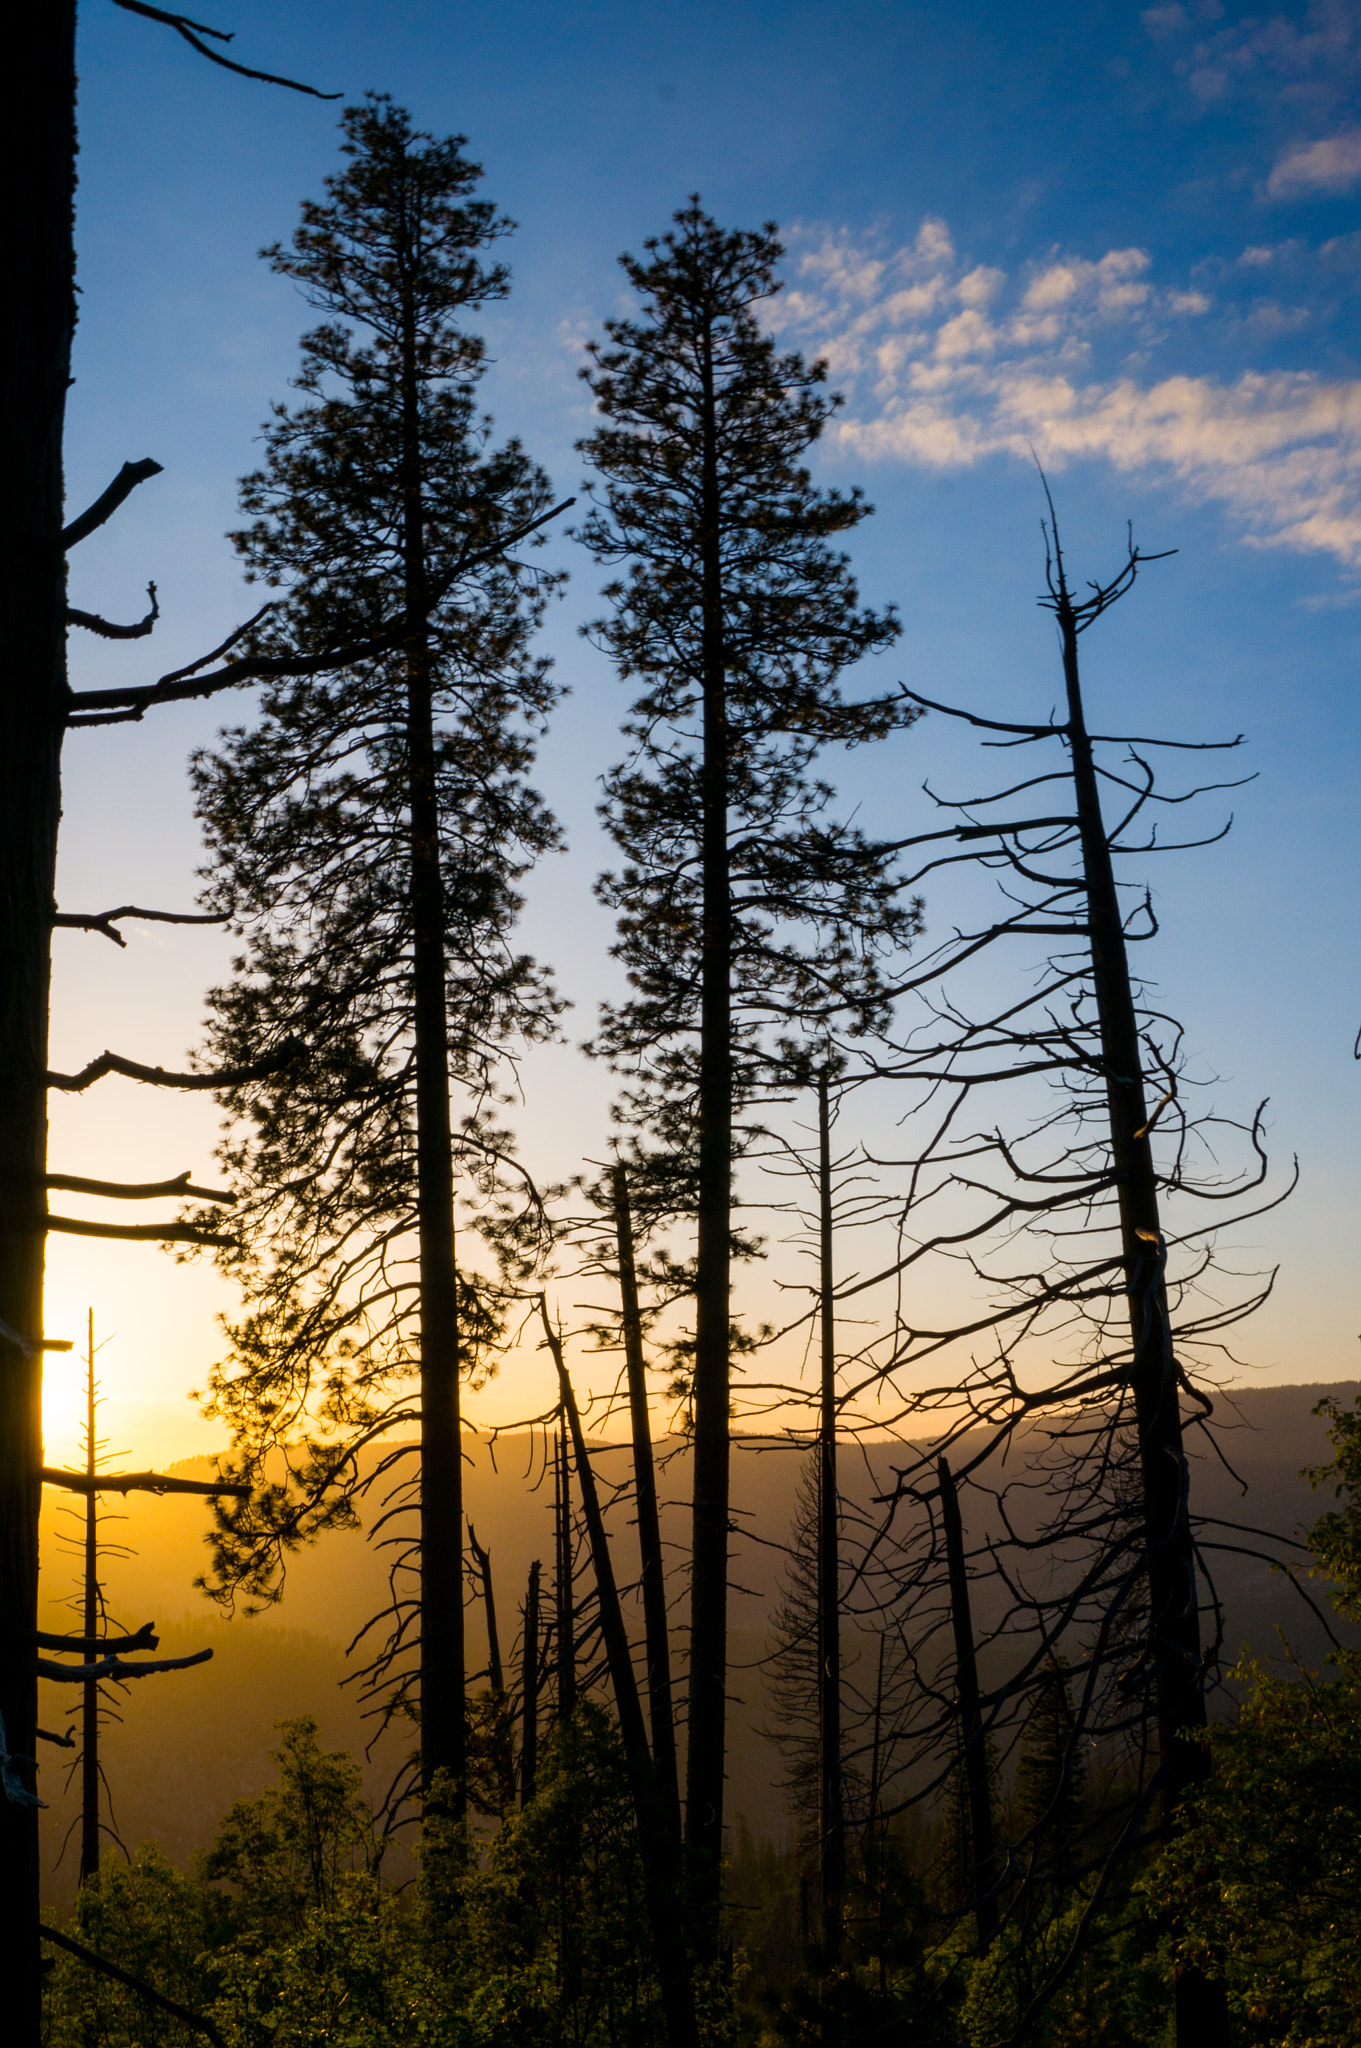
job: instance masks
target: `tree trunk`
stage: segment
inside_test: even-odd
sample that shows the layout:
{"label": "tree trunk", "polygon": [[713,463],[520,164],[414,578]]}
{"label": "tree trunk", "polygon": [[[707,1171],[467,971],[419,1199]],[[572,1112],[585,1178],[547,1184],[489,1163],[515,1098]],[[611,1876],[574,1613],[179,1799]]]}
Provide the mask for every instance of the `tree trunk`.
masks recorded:
{"label": "tree trunk", "polygon": [[679,1797],[665,1577],[642,1337],[633,1234],[626,1171],[621,1162],[613,1167],[612,1182],[622,1308],[622,1326],[630,1407],[645,1636],[653,1764],[674,1840],[680,1841]]}
{"label": "tree trunk", "polygon": [[558,1438],[555,1448],[555,1539],[556,1561],[555,1586],[557,1717],[561,1723],[570,1720],[576,1704],[575,1621],[574,1567],[567,1437],[568,1426],[565,1411],[561,1417]]}
{"label": "tree trunk", "polygon": [[[840,1962],[845,1871],[845,1840],[841,1721],[840,1584],[832,1196],[830,1145],[830,1099],[826,1074],[818,1079],[820,1295],[821,1371],[817,1553],[819,1688],[819,1861],[823,1950],[827,1971],[834,1971]],[[824,2040],[831,2022],[824,2019]]]}
{"label": "tree trunk", "polygon": [[649,1753],[640,1699],[597,1492],[573,1391],[558,1340],[542,1303],[543,1322],[559,1375],[566,1424],[570,1430],[596,1582],[602,1634],[627,1763],[644,1878],[645,1899],[663,2007],[668,2048],[695,2048],[698,2038],[691,1977],[679,1919],[676,1847]]}
{"label": "tree trunk", "polygon": [[468,1523],[469,1543],[481,1581],[488,1641],[488,1679],[491,1690],[498,1696],[504,1693],[505,1688],[489,1553],[478,1544],[472,1525]]}
{"label": "tree trunk", "polygon": [[462,1545],[463,1512],[460,1407],[460,1357],[446,987],[445,926],[434,720],[434,687],[426,567],[415,316],[408,305],[402,336],[404,602],[410,826],[413,1026],[417,1117],[417,1189],[421,1319],[421,1474],[420,1507],[421,1597],[421,1771],[427,1794],[436,1772],[447,1773],[450,1811],[456,1820],[465,1816],[467,1763]]}
{"label": "tree trunk", "polygon": [[[59,766],[65,695],[62,435],[75,315],[72,221],[75,154],[74,0],[20,9],[8,34],[9,93],[3,125],[4,289],[0,323],[0,589],[0,1043],[0,1708],[13,1785],[26,1794],[32,1783],[38,1703],[31,1639],[36,1624],[41,1447],[41,1371],[50,944],[60,793]],[[4,1986],[7,2038],[18,2048],[37,2048],[41,2019],[37,1810],[0,1792],[0,1981]]]}
{"label": "tree trunk", "polygon": [[[1206,1724],[1195,1564],[1187,1506],[1178,1379],[1165,1278],[1165,1260],[1136,1012],[1120,907],[1081,696],[1076,616],[1062,582],[1058,607],[1068,712],[1068,732],[1087,895],[1093,979],[1105,1069],[1112,1161],[1118,1180],[1122,1246],[1132,1343],[1132,1381],[1140,1449],[1151,1656],[1155,1671],[1163,1833],[1170,1837],[1186,1793],[1210,1776],[1209,1752],[1184,1736]],[[1190,1968],[1175,1983],[1178,2048],[1219,2048],[1228,2041],[1227,2008],[1223,1985]]]}
{"label": "tree trunk", "polygon": [[537,1770],[539,1703],[539,1599],[541,1564],[535,1559],[529,1570],[524,1614],[521,1683],[522,1701],[521,1806],[528,1806],[535,1794]]}
{"label": "tree trunk", "polygon": [[693,1417],[692,1565],[686,1829],[697,1938],[702,1952],[718,1953],[724,1791],[730,1436],[730,1215],[732,1166],[731,906],[728,843],[728,735],[720,541],[720,505],[713,367],[707,335],[703,350],[701,559],[703,654],[701,800],[702,943],[699,1093],[696,1312]]}
{"label": "tree trunk", "polygon": [[[82,1688],[82,1799],[80,1877],[83,1882],[97,1877],[100,1862],[99,1781],[99,1681],[87,1681]],[[88,1317],[86,1474],[91,1483],[86,1499],[84,1545],[83,1632],[88,1641],[101,1634],[98,1571],[98,1498],[93,1484],[96,1474],[95,1400],[93,1310]]]}
{"label": "tree trunk", "polygon": [[991,1794],[986,1743],[983,1731],[969,1593],[960,1514],[954,1481],[947,1459],[942,1454],[937,1461],[956,1662],[956,1692],[969,1821],[970,1870],[979,1954],[985,1956],[997,1933],[999,1914],[995,1891],[996,1865]]}

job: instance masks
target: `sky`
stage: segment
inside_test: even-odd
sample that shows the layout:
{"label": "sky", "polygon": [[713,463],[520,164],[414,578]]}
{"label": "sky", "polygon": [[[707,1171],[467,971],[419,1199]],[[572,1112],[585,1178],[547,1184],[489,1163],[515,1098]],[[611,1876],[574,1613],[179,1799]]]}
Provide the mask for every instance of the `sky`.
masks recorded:
{"label": "sky", "polygon": [[[692,191],[728,226],[780,225],[786,288],[769,317],[785,344],[825,356],[845,403],[815,456],[820,482],[862,486],[877,510],[852,541],[864,598],[899,607],[903,636],[864,676],[1003,717],[1044,716],[1059,685],[1051,625],[1035,605],[1043,564],[1036,456],[1051,479],[1076,575],[1110,571],[1131,522],[1143,548],[1177,550],[1085,644],[1093,723],[1186,737],[1246,736],[1231,837],[1156,868],[1159,940],[1141,964],[1185,1023],[1191,1061],[1227,1109],[1266,1112],[1275,1165],[1301,1164],[1298,1191],[1240,1242],[1245,1265],[1280,1269],[1273,1300],[1240,1342],[1245,1371],[1272,1381],[1350,1378],[1356,1370],[1358,1166],[1358,656],[1361,652],[1361,14],[1344,3],[1287,7],[843,4],[452,5],[446,0],[227,0],[213,18],[242,60],[355,98],[386,90],[432,133],[464,133],[492,198],[514,218],[512,297],[487,313],[486,406],[569,493],[580,486],[589,399],[577,375],[583,345],[629,303],[616,258],[658,232]],[[154,577],[163,614],[154,642],[72,644],[77,685],[148,678],[205,651],[252,608],[226,534],[268,405],[286,396],[306,307],[258,258],[336,166],[336,108],[214,70],[166,29],[89,0],[80,18],[79,321],[67,443],[69,504],[78,509],[129,459],[152,454],[165,470],[73,558],[72,602],[127,618]],[[527,1070],[519,1130],[535,1170],[562,1174],[603,1149],[610,1080],[576,1051],[610,976],[608,923],[590,888],[607,855],[595,816],[598,775],[615,757],[625,692],[578,629],[598,608],[599,573],[563,532],[548,552],[573,578],[543,639],[569,692],[541,761],[540,784],[566,825],[570,849],[531,880],[524,935],[576,1002],[564,1042]],[[54,1238],[49,1254],[48,1335],[79,1338],[93,1304],[111,1447],[158,1463],[219,1446],[221,1433],[186,1400],[221,1347],[214,1318],[232,1299],[209,1265],[178,1265],[161,1250]],[[218,701],[69,737],[58,891],[61,908],[192,907],[199,850],[184,769],[189,752],[249,706]],[[53,1063],[70,1069],[107,1046],[144,1061],[182,1066],[228,952],[217,933],[131,926],[126,950],[69,931],[56,934]],[[125,1179],[213,1173],[214,1107],[114,1081],[52,1106],[52,1167]],[[863,823],[898,837],[934,823],[922,785],[966,795],[986,762],[961,730],[938,718],[834,770]],[[48,1361],[48,1455],[74,1456],[79,1365]],[[478,1413],[503,1421],[532,1407],[541,1370],[531,1359],[501,1374]],[[929,932],[950,926],[946,885],[926,897]]]}

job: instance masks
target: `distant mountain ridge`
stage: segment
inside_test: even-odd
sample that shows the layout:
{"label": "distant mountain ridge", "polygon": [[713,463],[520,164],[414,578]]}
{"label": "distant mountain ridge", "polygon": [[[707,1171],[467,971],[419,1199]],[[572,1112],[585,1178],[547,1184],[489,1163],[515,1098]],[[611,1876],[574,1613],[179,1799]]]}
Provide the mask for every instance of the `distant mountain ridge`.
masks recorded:
{"label": "distant mountain ridge", "polygon": [[[201,1669],[147,1680],[129,1691],[123,1727],[109,1731],[106,1762],[126,1842],[156,1838],[177,1861],[208,1844],[227,1805],[269,1781],[273,1722],[303,1711],[315,1713],[327,1744],[359,1750],[370,1736],[346,1676],[345,1646],[385,1598],[387,1564],[360,1533],[332,1534],[290,1561],[282,1604],[256,1620],[230,1619],[192,1589],[205,1565],[209,1504],[192,1496],[109,1498],[109,1536],[136,1552],[106,1569],[111,1611],[122,1623],[159,1622],[164,1654],[211,1645],[215,1660]],[[766,1709],[758,1664],[807,1446],[740,1437],[734,1447],[733,1737],[730,1760],[731,1808],[761,1833],[786,1825],[776,1760],[756,1731]],[[1300,1474],[1328,1457],[1325,1423],[1311,1412],[1325,1394],[1349,1405],[1361,1394],[1361,1381],[1236,1389],[1216,1400],[1229,1470],[1191,1429],[1192,1497],[1198,1513],[1296,1535],[1327,1505]],[[465,1438],[467,1512],[491,1558],[503,1650],[515,1639],[528,1567],[536,1557],[552,1570],[551,1487],[542,1486],[543,1437]],[[1230,1548],[1211,1559],[1226,1615],[1225,1654],[1230,1662],[1243,1644],[1270,1654],[1281,1628],[1308,1661],[1320,1661],[1327,1639],[1284,1575]],[[848,1449],[842,1460],[843,1491],[860,1508],[891,1488],[909,1447],[882,1440]],[[688,1524],[688,1448],[675,1438],[660,1446],[664,1533],[677,1565],[676,1596],[684,1612],[680,1570]],[[78,1560],[55,1545],[60,1497],[49,1487],[43,1509],[45,1627],[73,1627],[59,1603],[73,1587]],[[75,1809],[60,1787],[67,1759],[43,1745],[44,1867],[49,1870]],[[611,1529],[621,1580],[636,1573],[634,1538],[625,1512],[616,1510]],[[628,1478],[628,1446],[601,1441],[593,1446],[602,1480]],[[43,1725],[61,1728],[76,1689],[46,1685]],[[386,1740],[370,1769],[374,1790],[414,1732],[407,1727]],[[481,1607],[469,1613],[469,1657],[474,1669],[486,1658]],[[167,1469],[187,1476],[208,1476],[213,1461],[195,1457]],[[69,1850],[53,1892],[69,1895],[73,1857]]]}

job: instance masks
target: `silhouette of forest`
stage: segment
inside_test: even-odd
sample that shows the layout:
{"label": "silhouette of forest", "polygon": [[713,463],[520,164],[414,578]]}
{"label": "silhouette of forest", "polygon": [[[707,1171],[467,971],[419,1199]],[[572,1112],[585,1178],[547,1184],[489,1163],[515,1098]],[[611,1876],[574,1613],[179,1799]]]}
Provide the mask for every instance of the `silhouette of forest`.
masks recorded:
{"label": "silhouette of forest", "polygon": [[[0,1962],[19,2048],[444,2044],[1002,2044],[1360,2042],[1361,1398],[1357,1385],[1253,1385],[1250,1332],[1275,1283],[1244,1248],[1297,1178],[1269,1147],[1265,1097],[1208,1079],[1159,974],[1158,865],[1220,842],[1251,773],[1241,733],[1162,732],[1088,681],[1086,636],[1150,599],[1168,550],[1071,534],[1037,464],[1036,598],[1054,632],[1053,696],[992,716],[909,685],[912,620],[863,598],[854,567],[863,491],[820,482],[816,452],[840,405],[826,365],[782,344],[780,230],[724,222],[694,193],[621,263],[615,306],[581,350],[590,407],[574,495],[484,413],[487,311],[511,292],[511,232],[465,136],[428,133],[378,91],[340,107],[335,166],[262,257],[308,311],[289,392],[271,394],[230,544],[252,604],[227,638],[165,674],[72,688],[66,635],[150,641],[161,611],[111,620],[80,607],[80,545],[161,472],[140,458],[74,517],[63,500],[63,410],[75,316],[75,6],[29,14],[13,126],[14,306],[3,327],[10,536],[0,764]],[[86,1324],[84,1461],[45,1462],[42,1395],[44,1243],[53,1234],[147,1244],[213,1263],[233,1290],[217,1356],[194,1362],[219,1454],[141,1472],[108,1455],[99,1424],[96,1307]],[[600,586],[585,635],[620,684],[618,758],[597,763],[614,965],[579,1049],[615,1090],[590,1157],[526,1163],[536,1054],[576,1033],[550,962],[524,949],[525,889],[565,835],[538,783],[564,688],[542,641],[568,573]],[[193,906],[57,904],[64,737],[211,699],[222,723],[186,764],[204,851]],[[179,1070],[107,1049],[71,1073],[48,1067],[51,931],[127,947],[146,923],[219,926],[231,949]],[[144,1184],[98,1178],[47,1156],[48,1101],[105,1087],[209,1094],[221,1118],[215,1161]],[[251,89],[327,96],[226,52],[224,32],[138,0],[114,0],[138,33],[171,33]],[[854,779],[865,754],[906,765],[900,816],[868,821]],[[550,1398],[491,1428],[477,1399],[531,1358]],[[971,796],[945,797],[928,780],[940,731],[977,746]]]}

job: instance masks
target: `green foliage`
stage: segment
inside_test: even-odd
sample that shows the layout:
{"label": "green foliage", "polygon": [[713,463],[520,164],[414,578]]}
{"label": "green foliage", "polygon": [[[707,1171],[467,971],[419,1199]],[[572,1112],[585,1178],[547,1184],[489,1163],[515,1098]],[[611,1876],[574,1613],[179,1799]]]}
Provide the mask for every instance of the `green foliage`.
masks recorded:
{"label": "green foliage", "polygon": [[[84,1889],[70,1930],[76,1937],[182,2003],[211,2015],[232,2048],[547,2048],[651,2048],[661,2037],[626,1768],[614,1723],[589,1700],[546,1743],[536,1798],[479,1850],[459,1825],[434,1818],[422,1832],[420,1882],[401,1894],[379,1884],[375,1836],[350,1757],[321,1751],[310,1719],[284,1723],[275,1785],[231,1809],[210,1852],[192,1876],[177,1871],[149,1848],[126,1870],[109,1860],[97,1885]],[[49,2048],[184,2048],[199,2037],[75,1959],[61,1954],[49,1980]]]}
{"label": "green foliage", "polygon": [[[1355,2048],[1361,2041],[1361,1653],[1346,1647],[1333,1654],[1331,1678],[1297,1669],[1291,1677],[1248,1660],[1236,1674],[1248,1692],[1236,1722],[1209,1731],[1215,1775],[1198,1799],[1194,1821],[1165,1854],[1149,1886],[1155,1901],[1180,1927],[1172,1962],[1215,1958],[1222,1964],[1242,2041],[1271,2042],[1277,2048]],[[1361,1406],[1349,1413],[1329,1399],[1315,1411],[1329,1416],[1334,1459],[1309,1475],[1317,1486],[1331,1485],[1341,1505],[1321,1516],[1308,1541],[1341,1615],[1357,1619],[1361,1592]]]}

